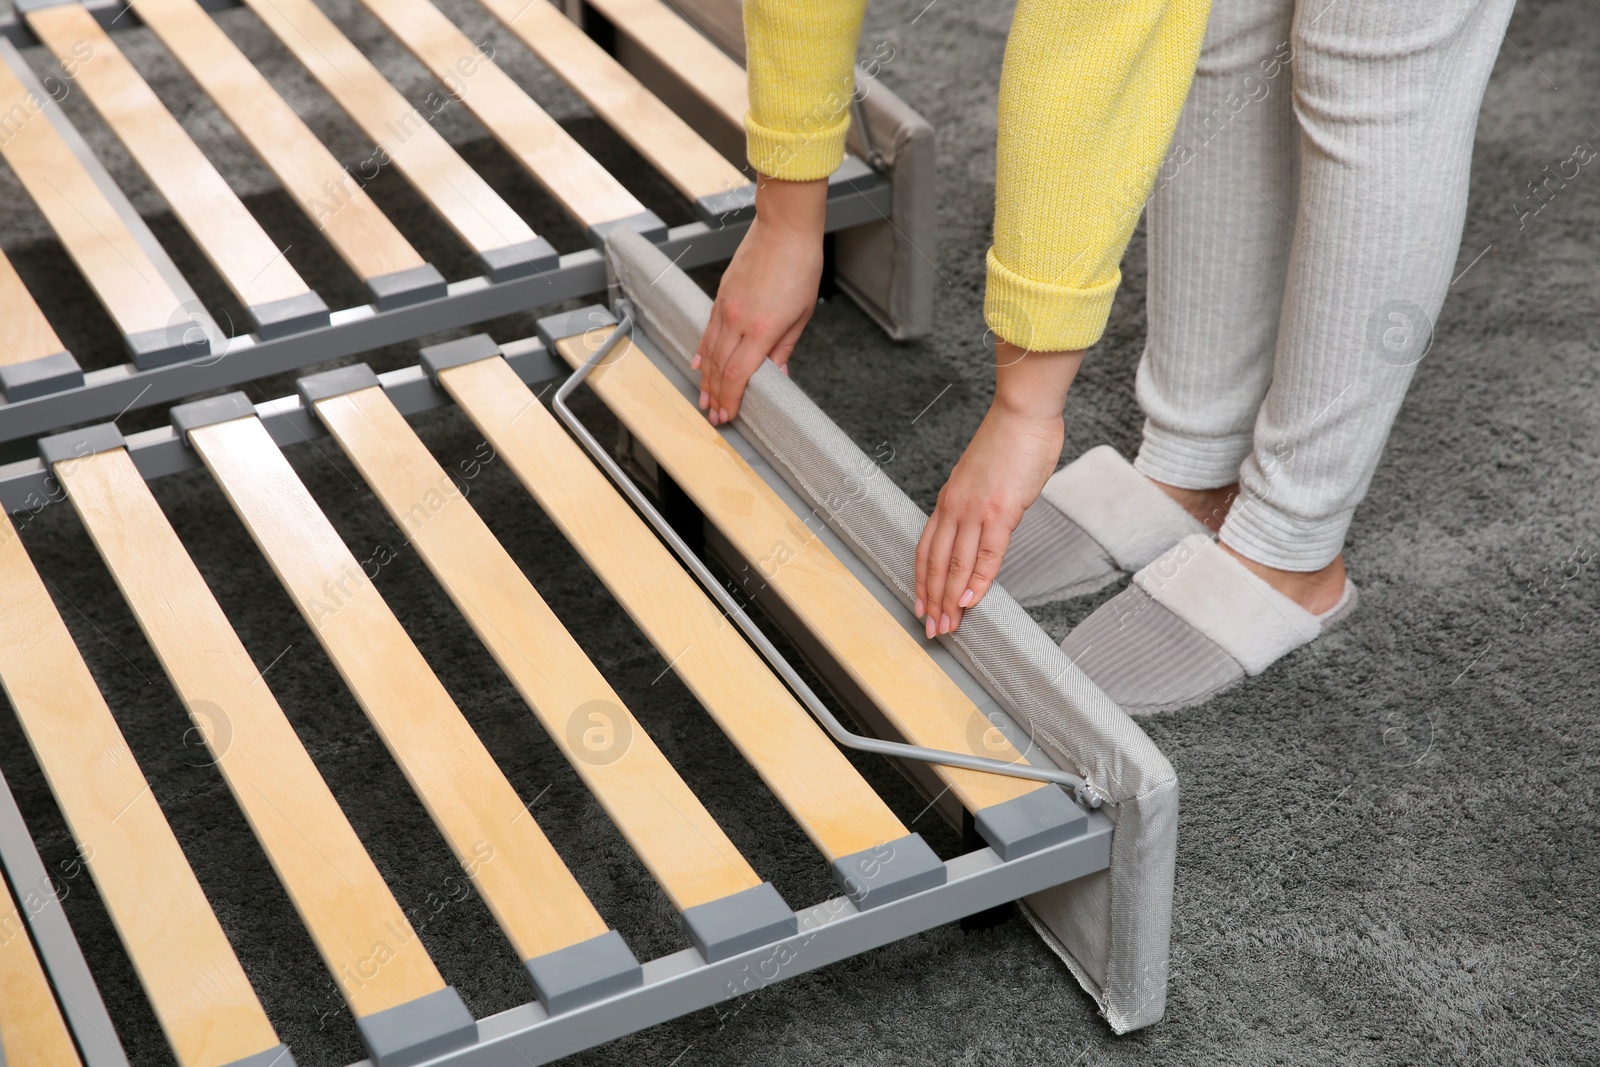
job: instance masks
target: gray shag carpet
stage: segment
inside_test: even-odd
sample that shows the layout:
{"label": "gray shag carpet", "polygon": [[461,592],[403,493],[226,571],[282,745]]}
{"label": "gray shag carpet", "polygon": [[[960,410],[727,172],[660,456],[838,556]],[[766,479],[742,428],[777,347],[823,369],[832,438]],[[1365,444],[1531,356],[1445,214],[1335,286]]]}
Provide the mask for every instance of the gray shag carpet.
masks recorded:
{"label": "gray shag carpet", "polygon": [[[1178,769],[1184,793],[1167,1019],[1145,1032],[1114,1038],[1065,970],[1019,918],[975,934],[945,927],[589,1052],[575,1062],[598,1064],[1019,1063],[1086,1064],[1600,1064],[1600,797],[1600,492],[1600,177],[1587,168],[1522,228],[1527,182],[1600,135],[1600,25],[1585,0],[1524,1],[1510,26],[1480,126],[1461,270],[1348,547],[1363,606],[1347,626],[1209,705],[1143,723]],[[996,84],[1009,11],[966,4],[889,1],[872,8],[863,47],[893,46],[882,77],[941,131],[938,321],[932,339],[896,346],[843,298],[821,307],[793,363],[800,382],[925,505],[929,505],[990,396],[980,311],[993,182]],[[22,533],[276,1026],[304,1066],[360,1059],[357,1037],[290,906],[69,506],[27,517]],[[152,487],[444,974],[480,1017],[528,998],[522,971],[319,647],[209,478],[193,471]],[[357,556],[400,548],[378,585],[602,912],[645,958],[685,947],[670,908],[335,446],[326,441],[289,449],[291,460]],[[798,906],[833,895],[824,864],[646,644],[500,463],[469,482],[470,498],[756,868]],[[69,876],[73,847],[13,716],[0,714],[0,757],[135,1063],[170,1059],[88,876]],[[360,302],[351,280],[233,133],[144,29],[116,37],[330,306]],[[1131,455],[1140,429],[1131,387],[1143,331],[1143,235],[1134,238],[1111,324],[1071,393],[1067,458],[1104,441]],[[9,173],[0,172],[2,243],[72,350],[93,367],[122,361],[110,323]],[[687,221],[668,188],[479,10],[456,0],[444,5],[592,150],[668,221]],[[248,12],[220,20],[340,157],[352,166],[371,149]],[[242,322],[240,309],[76,92],[65,103],[211,308]],[[582,237],[458,107],[446,108],[437,125],[513,204],[564,250]],[[473,274],[464,251],[394,174],[385,171],[370,191],[415,243],[451,279]],[[330,10],[415,102],[433,85],[371,17],[344,0]],[[948,856],[960,843],[893,770],[869,759],[858,764],[894,807]],[[417,430],[446,465],[472,458],[480,439],[457,413],[419,417]],[[1040,608],[1039,621],[1058,638],[1100,597]],[[370,354],[380,371],[416,360],[409,344]],[[502,340],[532,333],[528,316],[487,325]],[[283,377],[251,387],[258,400],[293,391]],[[124,417],[129,432],[161,422],[158,410]]]}

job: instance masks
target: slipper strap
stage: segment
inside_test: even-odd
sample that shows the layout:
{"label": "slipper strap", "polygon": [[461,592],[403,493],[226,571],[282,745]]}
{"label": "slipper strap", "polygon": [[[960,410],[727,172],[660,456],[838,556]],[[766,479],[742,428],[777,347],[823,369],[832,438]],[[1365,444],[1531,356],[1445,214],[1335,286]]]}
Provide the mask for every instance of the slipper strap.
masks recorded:
{"label": "slipper strap", "polygon": [[1190,535],[1134,575],[1132,581],[1155,600],[1237,660],[1249,675],[1255,676],[1284,655],[1316,638],[1322,630],[1321,620],[1265,582],[1205,535]]}
{"label": "slipper strap", "polygon": [[1050,478],[1040,494],[1044,499],[1098,542],[1121,570],[1134,571],[1155,559],[1183,537],[1204,531],[1204,527],[1133,467],[1110,445],[1094,447]]}

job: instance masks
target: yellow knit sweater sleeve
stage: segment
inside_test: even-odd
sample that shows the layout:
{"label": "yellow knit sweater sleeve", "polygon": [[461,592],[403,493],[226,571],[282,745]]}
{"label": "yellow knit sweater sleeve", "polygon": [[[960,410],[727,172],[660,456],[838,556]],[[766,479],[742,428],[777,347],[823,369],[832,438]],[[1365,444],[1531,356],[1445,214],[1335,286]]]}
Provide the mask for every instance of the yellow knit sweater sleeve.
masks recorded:
{"label": "yellow knit sweater sleeve", "polygon": [[1101,337],[1120,278],[1119,263],[1168,147],[1191,82],[1209,9],[1209,0],[1019,0],[1007,46],[1000,87],[994,243],[989,252],[985,317],[997,335],[1019,346],[1040,351],[1087,348]]}
{"label": "yellow knit sweater sleeve", "polygon": [[867,0],[745,0],[744,10],[750,107],[746,118],[747,156],[752,167],[767,176],[794,181],[813,180],[831,175],[842,162],[851,96],[854,92],[854,60]]}
{"label": "yellow knit sweater sleeve", "polygon": [[[994,243],[987,256],[986,322],[999,337],[1022,347],[1042,351],[1084,349],[1101,338],[1120,277],[1119,263],[1167,149],[1190,85],[1209,11],[1209,0],[1018,0],[1002,70],[999,103]],[[773,177],[804,181],[831,173],[842,159],[854,58],[864,6],[862,0],[745,0],[745,14],[751,108],[746,122],[751,166]]]}

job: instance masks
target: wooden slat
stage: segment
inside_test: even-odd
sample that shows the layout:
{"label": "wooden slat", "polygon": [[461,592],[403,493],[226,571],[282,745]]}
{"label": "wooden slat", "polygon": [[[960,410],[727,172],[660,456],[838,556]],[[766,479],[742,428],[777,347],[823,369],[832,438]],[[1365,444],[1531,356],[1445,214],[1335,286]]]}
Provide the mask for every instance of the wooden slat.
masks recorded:
{"label": "wooden slat", "polygon": [[459,155],[432,125],[429,117],[410,104],[377,69],[310,0],[244,0],[248,5],[395,165],[425,200],[475,252],[481,253],[534,241],[534,231]]}
{"label": "wooden slat", "polygon": [[42,102],[33,97],[9,68],[0,63],[0,116],[6,116],[0,135],[0,152],[41,211],[117,326],[125,335],[165,329],[171,324],[189,320],[181,302],[84,167],[42,112]]}
{"label": "wooden slat", "polygon": [[204,90],[355,273],[364,280],[423,266],[423,259],[251,63],[194,0],[131,0],[130,6]]}
{"label": "wooden slat", "polygon": [[309,288],[214,168],[93,17],[77,2],[26,13],[27,24],[63,63],[71,64],[75,81],[122,142],[235,295],[248,307],[303,295]]}
{"label": "wooden slat", "polygon": [[218,1067],[278,1046],[278,1039],[96,685],[7,516],[0,518],[0,680],[19,719],[178,1062],[186,1067]]}
{"label": "wooden slat", "polygon": [[319,401],[316,411],[464,615],[636,853],[680,911],[761,884],[759,878],[578,645],[379,387]]}
{"label": "wooden slat", "polygon": [[908,832],[691,577],[502,359],[489,359],[443,371],[440,382],[636,622],[829,861],[899,838]]}
{"label": "wooden slat", "polygon": [[[1012,746],[996,747],[991,732],[973,727],[983,721],[981,712],[907,632],[631,342],[626,340],[587,381],[748,561],[761,568],[765,580],[910,743],[1013,761],[1020,758]],[[935,770],[970,812],[1049,786],[1026,780],[936,765]],[[607,329],[559,341],[557,351],[571,364],[579,366],[609,333]]]}
{"label": "wooden slat", "polygon": [[0,365],[10,365],[27,362],[63,351],[64,346],[24,285],[9,260],[0,251]]}
{"label": "wooden slat", "polygon": [[749,107],[746,71],[663,0],[586,0],[592,7],[663,67],[671,71],[727,121],[741,130]]}
{"label": "wooden slat", "polygon": [[492,60],[481,53],[468,37],[428,0],[362,0],[366,7],[412,52],[567,211],[586,227],[642,214],[646,208],[610,174]]}
{"label": "wooden slat", "polygon": [[[354,1015],[367,1016],[444,988],[443,980],[159,506],[125,449],[61,461],[53,468],[195,723]],[[382,966],[373,961],[382,946]]]}
{"label": "wooden slat", "polygon": [[404,630],[258,420],[250,417],[193,430],[191,440],[450,845],[524,960],[606,932],[605,924]]}
{"label": "wooden slat", "polygon": [[747,186],[749,180],[578,27],[546,0],[479,0],[546,65],[560,76],[587,104],[685,196],[692,200]]}
{"label": "wooden slat", "polygon": [[0,1062],[9,1067],[60,1067],[81,1062],[30,939],[24,917],[4,881],[0,878]]}

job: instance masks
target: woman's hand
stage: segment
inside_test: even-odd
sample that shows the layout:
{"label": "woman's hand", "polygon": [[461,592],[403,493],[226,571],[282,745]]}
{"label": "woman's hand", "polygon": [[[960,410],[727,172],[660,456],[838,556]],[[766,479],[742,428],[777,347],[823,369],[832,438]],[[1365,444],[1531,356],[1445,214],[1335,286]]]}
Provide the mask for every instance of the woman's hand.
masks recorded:
{"label": "woman's hand", "polygon": [[714,426],[736,417],[746,384],[763,359],[769,358],[787,373],[786,364],[816,305],[823,264],[823,241],[827,181],[791,182],[759,177],[756,198],[756,217],[723,275],[707,327],[690,366],[701,371],[699,405]]}
{"label": "woman's hand", "polygon": [[957,629],[964,611],[978,603],[995,580],[1012,535],[1026,508],[1035,501],[1059,459],[1064,439],[1063,411],[1066,393],[1082,359],[1083,352],[1028,352],[1001,341],[997,346],[996,397],[941,492],[917,546],[914,612],[924,620],[928,638]]}

